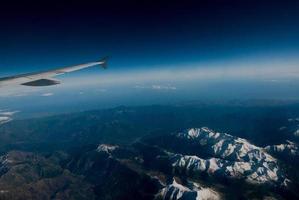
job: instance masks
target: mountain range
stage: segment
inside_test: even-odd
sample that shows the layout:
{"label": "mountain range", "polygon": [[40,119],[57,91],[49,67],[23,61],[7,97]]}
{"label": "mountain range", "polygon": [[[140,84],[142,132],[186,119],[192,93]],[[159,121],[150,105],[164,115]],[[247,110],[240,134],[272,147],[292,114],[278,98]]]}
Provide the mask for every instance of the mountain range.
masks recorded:
{"label": "mountain range", "polygon": [[[188,126],[194,124],[200,125],[204,122],[197,123],[197,117],[187,115],[186,108],[175,112],[169,107],[154,106],[154,107],[133,108],[121,107],[113,109],[55,116],[43,118],[10,121],[0,126],[0,148],[2,152],[0,159],[0,199],[101,199],[105,200],[116,199],[124,200],[139,199],[171,200],[184,199],[190,200],[205,199],[298,199],[299,178],[298,167],[298,139],[294,133],[298,128],[299,123],[295,117],[275,116],[276,123],[267,130],[268,138],[259,138],[264,136],[256,133],[250,134],[239,132],[247,127],[238,126],[244,119],[237,120],[231,110],[216,115],[214,120],[211,114],[204,114],[203,109],[198,109],[203,116],[198,118],[214,121],[216,129],[200,126]],[[221,116],[236,120],[236,125],[230,124],[232,132],[226,130],[220,131],[223,124]],[[259,121],[254,125],[253,120],[248,120],[243,125],[251,121],[255,127],[265,118],[259,111],[255,119]],[[256,129],[258,133],[265,129],[264,125],[261,130]],[[194,113],[198,112],[193,109],[189,108]],[[272,135],[269,131],[274,130]]]}

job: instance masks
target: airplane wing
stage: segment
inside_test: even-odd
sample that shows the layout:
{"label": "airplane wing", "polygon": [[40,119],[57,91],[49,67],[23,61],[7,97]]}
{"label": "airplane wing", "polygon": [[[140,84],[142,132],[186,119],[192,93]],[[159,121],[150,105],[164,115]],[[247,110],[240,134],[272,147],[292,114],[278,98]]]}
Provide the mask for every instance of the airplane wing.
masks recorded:
{"label": "airplane wing", "polygon": [[36,86],[47,86],[60,84],[59,80],[53,78],[53,77],[67,73],[73,72],[76,71],[94,66],[98,65],[105,69],[107,68],[107,56],[99,61],[91,62],[89,63],[72,66],[48,71],[36,73],[24,74],[8,77],[0,78],[0,86],[15,85]]}

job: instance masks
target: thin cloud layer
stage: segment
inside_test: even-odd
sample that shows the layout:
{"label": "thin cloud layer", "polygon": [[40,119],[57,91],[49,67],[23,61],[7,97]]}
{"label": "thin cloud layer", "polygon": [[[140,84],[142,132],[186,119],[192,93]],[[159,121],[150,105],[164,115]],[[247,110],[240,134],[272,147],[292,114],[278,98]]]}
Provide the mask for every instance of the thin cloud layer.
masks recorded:
{"label": "thin cloud layer", "polygon": [[20,97],[24,97],[40,91],[41,91],[42,88],[31,87],[19,86],[8,86],[0,88],[0,98],[13,97],[17,98]]}
{"label": "thin cloud layer", "polygon": [[7,123],[13,120],[13,115],[14,115],[20,111],[14,111],[0,110],[0,125]]}
{"label": "thin cloud layer", "polygon": [[69,78],[65,79],[65,87],[70,87],[88,85],[110,85],[137,84],[135,83],[145,84],[157,82],[169,82],[173,83],[185,81],[208,81],[231,80],[257,80],[261,81],[270,80],[288,80],[299,79],[299,75],[298,60],[282,61],[273,61],[273,59],[268,61],[250,63],[246,62],[216,63],[218,64],[199,64],[171,66],[161,66],[160,68],[139,70],[123,71],[109,71],[101,72],[83,77]]}
{"label": "thin cloud layer", "polygon": [[173,86],[169,85],[153,85],[147,86],[141,85],[137,85],[133,88],[138,89],[145,89],[160,90],[176,90],[177,88]]}
{"label": "thin cloud layer", "polygon": [[53,93],[45,93],[40,96],[46,97],[53,96],[55,94]]}
{"label": "thin cloud layer", "polygon": [[13,116],[15,114],[19,112],[20,111],[11,111],[13,112],[7,111],[3,111],[3,113],[0,109],[0,115],[9,116]]}
{"label": "thin cloud layer", "polygon": [[[81,76],[69,77],[60,76],[63,84],[51,87],[58,95],[63,89],[79,88],[80,90],[84,87],[99,87],[97,86],[108,88],[113,86],[130,88],[134,87],[142,89],[165,90],[176,90],[177,88],[172,85],[177,85],[183,82],[194,81],[203,83],[209,81],[209,82],[226,80],[233,81],[246,80],[268,82],[269,84],[276,83],[285,83],[291,80],[299,80],[299,69],[297,66],[299,59],[281,60],[273,60],[273,58],[266,61],[244,61],[220,63],[194,64],[179,65],[175,66],[147,67],[140,67],[144,70],[135,69],[123,71],[117,71],[113,66],[108,70],[90,74],[85,74]],[[17,87],[5,88],[0,88],[0,97],[11,97],[30,96],[34,93],[38,92],[43,93],[37,95],[45,97],[53,96],[54,93],[48,92],[43,88]],[[169,82],[171,86],[167,85]],[[84,93],[78,93],[82,95]]]}
{"label": "thin cloud layer", "polygon": [[0,116],[0,125],[1,125],[8,122],[12,120],[12,118],[4,116]]}

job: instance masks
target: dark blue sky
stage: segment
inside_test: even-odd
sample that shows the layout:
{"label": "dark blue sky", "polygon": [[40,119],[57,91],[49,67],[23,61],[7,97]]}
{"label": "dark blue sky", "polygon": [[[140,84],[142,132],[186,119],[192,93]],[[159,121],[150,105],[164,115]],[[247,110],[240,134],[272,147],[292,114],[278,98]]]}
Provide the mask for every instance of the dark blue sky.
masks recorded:
{"label": "dark blue sky", "polygon": [[123,105],[165,104],[197,100],[256,99],[268,99],[299,100],[299,78],[299,1],[276,0],[211,0],[157,1],[100,1],[96,3],[88,1],[52,2],[38,1],[1,3],[0,12],[0,77],[49,69],[97,60],[103,56],[110,55],[109,70],[104,71],[93,68],[56,78],[62,81],[62,85],[40,88],[14,87],[0,89],[0,109],[25,110],[35,110],[40,108],[49,112],[60,112],[72,108],[81,110]]}
{"label": "dark blue sky", "polygon": [[251,0],[233,0],[162,1],[125,1],[87,2],[57,2],[53,1],[49,3],[44,1],[36,2],[1,4],[0,21],[1,30],[0,35],[0,70],[3,74],[41,70],[95,60],[102,56],[107,55],[112,56],[110,65],[117,69],[152,67],[164,65],[175,65],[179,63],[191,63],[206,62],[218,60],[231,60],[243,58],[253,58],[261,56],[278,56],[296,55],[299,51],[299,1]]}

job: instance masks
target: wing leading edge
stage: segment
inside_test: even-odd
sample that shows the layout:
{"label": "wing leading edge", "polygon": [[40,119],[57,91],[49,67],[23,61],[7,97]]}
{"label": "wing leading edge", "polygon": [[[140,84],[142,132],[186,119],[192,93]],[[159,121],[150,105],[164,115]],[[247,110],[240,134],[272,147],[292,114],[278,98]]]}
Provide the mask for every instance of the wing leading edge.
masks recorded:
{"label": "wing leading edge", "polygon": [[37,73],[25,74],[15,76],[0,78],[0,86],[15,85],[36,86],[47,86],[60,84],[60,80],[53,79],[53,77],[67,73],[68,73],[80,70],[98,65],[105,69],[107,68],[107,57],[104,58],[98,61],[92,62],[87,63],[73,66],[61,68],[53,70],[42,72]]}

